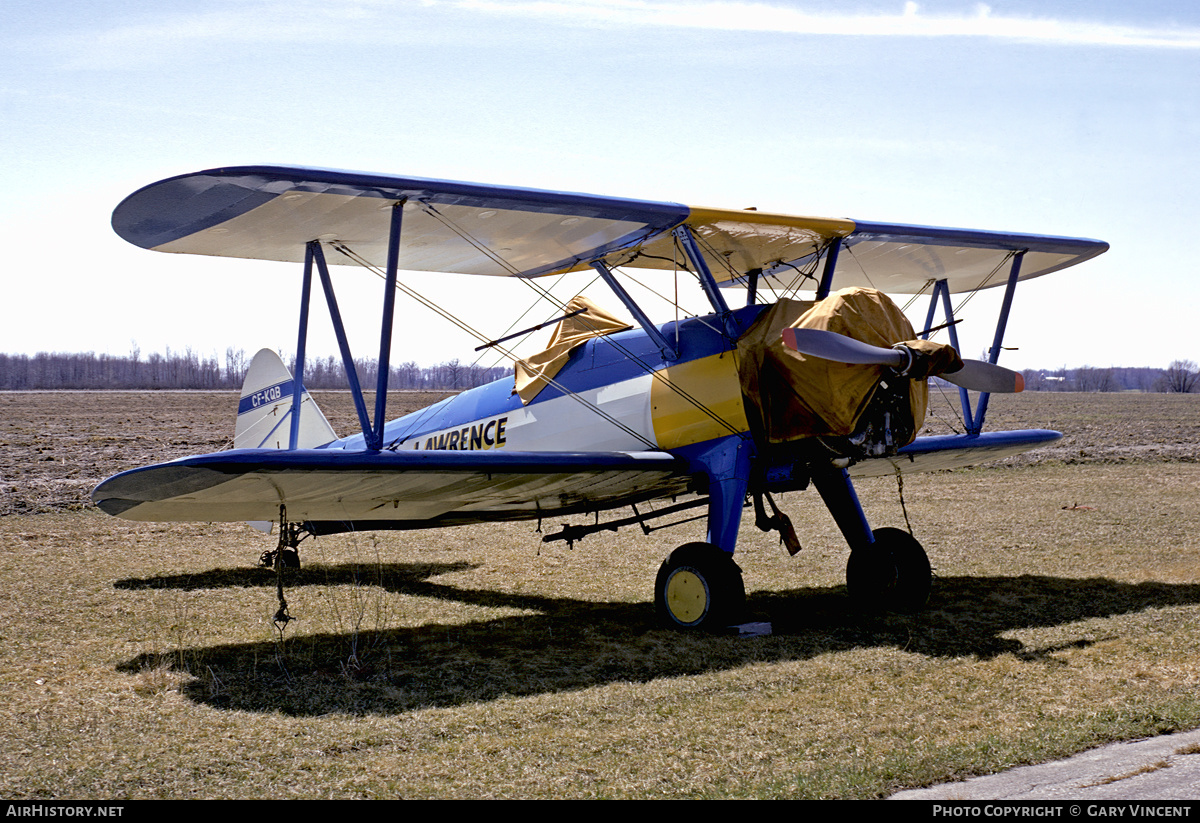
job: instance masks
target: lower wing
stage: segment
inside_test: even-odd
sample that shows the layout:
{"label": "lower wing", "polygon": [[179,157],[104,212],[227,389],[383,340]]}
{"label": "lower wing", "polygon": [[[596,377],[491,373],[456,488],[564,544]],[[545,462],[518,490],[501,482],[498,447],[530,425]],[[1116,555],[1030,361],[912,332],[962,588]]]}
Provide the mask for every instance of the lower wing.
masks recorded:
{"label": "lower wing", "polygon": [[317,524],[317,531],[328,532],[359,528],[416,528],[518,519],[601,510],[653,498],[685,493],[691,484],[686,462],[664,452],[563,453],[513,452],[498,454],[446,451],[244,450],[214,453],[128,471],[105,480],[93,492],[93,502],[106,513],[136,521],[277,521],[284,505],[288,521]]}
{"label": "lower wing", "polygon": [[981,433],[920,437],[891,457],[865,459],[850,467],[849,472],[852,477],[894,476],[897,472],[905,473],[926,472],[958,468],[993,461],[1057,442],[1063,436],[1058,431],[1032,429]]}

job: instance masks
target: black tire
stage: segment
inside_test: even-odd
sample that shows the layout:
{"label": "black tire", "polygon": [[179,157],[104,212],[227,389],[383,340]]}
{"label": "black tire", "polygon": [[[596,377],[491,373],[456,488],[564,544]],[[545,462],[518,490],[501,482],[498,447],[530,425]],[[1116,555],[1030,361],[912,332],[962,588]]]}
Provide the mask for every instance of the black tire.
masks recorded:
{"label": "black tire", "polygon": [[745,591],[741,570],[733,560],[732,555],[708,543],[698,542],[684,545],[674,551],[661,566],[656,579],[655,590],[656,609],[660,622],[669,628],[712,631],[722,629],[732,624],[741,617],[745,607]]}
{"label": "black tire", "polygon": [[919,542],[905,531],[893,528],[882,528],[874,531],[875,542],[869,546],[852,551],[847,564],[846,576],[848,592],[859,608],[867,611],[886,610],[908,613],[919,611],[927,602],[932,584],[932,571],[927,555]]}
{"label": "black tire", "polygon": [[301,564],[298,552],[295,548],[284,548],[279,550],[275,562],[283,568],[297,569],[301,568]]}
{"label": "black tire", "polygon": [[905,531],[894,529],[881,530],[875,533],[882,531],[893,532],[896,536],[892,551],[897,573],[897,580],[891,604],[893,610],[905,613],[916,613],[927,605],[932,586],[932,568],[926,552],[918,541]]}

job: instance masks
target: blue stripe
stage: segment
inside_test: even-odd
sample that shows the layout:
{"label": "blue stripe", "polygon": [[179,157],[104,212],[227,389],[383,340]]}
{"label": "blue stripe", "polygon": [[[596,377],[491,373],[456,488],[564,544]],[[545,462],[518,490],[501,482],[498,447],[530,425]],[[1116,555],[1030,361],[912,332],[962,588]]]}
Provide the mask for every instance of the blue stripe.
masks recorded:
{"label": "blue stripe", "polygon": [[239,416],[259,408],[291,397],[294,390],[294,379],[289,379],[240,398],[237,412]]}

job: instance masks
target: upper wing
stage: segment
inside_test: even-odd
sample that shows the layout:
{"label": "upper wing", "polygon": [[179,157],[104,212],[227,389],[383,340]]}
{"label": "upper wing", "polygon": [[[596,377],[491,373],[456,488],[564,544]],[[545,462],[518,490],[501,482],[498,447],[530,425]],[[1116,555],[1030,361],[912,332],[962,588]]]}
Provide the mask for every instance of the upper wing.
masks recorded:
{"label": "upper wing", "polygon": [[[118,234],[135,245],[160,251],[296,262],[304,260],[305,244],[313,240],[340,243],[377,266],[386,264],[391,207],[404,201],[401,264],[404,269],[492,275],[534,275],[582,266],[607,250],[630,247],[679,223],[689,211],[681,205],[516,188],[313,169],[274,167],[238,167],[209,170],[159,181],[130,195],[115,209],[111,223]],[[338,255],[330,255],[329,263],[350,263]]]}
{"label": "upper wing", "polygon": [[[733,285],[745,282],[745,275],[758,269],[760,286],[770,285],[788,291],[806,266],[817,277],[812,265],[830,242],[840,237],[843,251],[833,288],[868,287],[891,293],[920,293],[933,281],[946,279],[952,294],[1004,284],[1009,270],[1003,264],[1013,252],[1025,252],[1019,279],[1026,280],[1086,261],[1108,249],[1108,243],[1087,239],[794,216],[748,211],[691,208],[685,221],[706,248],[714,276],[720,283]],[[673,248],[673,237],[668,233],[647,239],[637,246],[606,254],[608,264],[670,270],[682,256]]]}
{"label": "upper wing", "polygon": [[105,480],[93,492],[93,502],[106,513],[137,521],[267,521],[279,519],[282,504],[290,521],[375,523],[374,528],[413,528],[526,518],[598,510],[687,491],[691,480],[686,462],[663,452],[621,453],[494,453],[439,451],[254,450],[244,449],[204,455],[128,471]]}
{"label": "upper wing", "polygon": [[[1005,264],[1012,253],[1024,251],[1019,280],[1025,280],[1047,274],[1081,263],[1106,251],[1109,247],[1106,242],[1088,239],[857,221],[853,233],[845,238],[834,288],[868,287],[895,294],[919,293],[936,280],[946,280],[952,294],[1002,285],[1007,282],[1008,268]],[[764,269],[780,286],[790,283],[806,260],[793,260]]]}
{"label": "upper wing", "polygon": [[[385,265],[392,205],[404,202],[399,265],[404,269],[474,274],[532,276],[584,268],[595,260],[634,267],[672,269],[682,261],[670,231],[685,223],[701,241],[717,280],[733,282],[756,270],[784,288],[834,240],[840,238],[853,262],[839,265],[836,287],[868,285],[890,293],[920,292],[932,280],[946,279],[953,293],[999,284],[1004,277],[988,279],[1012,251],[1026,251],[1020,278],[1028,279],[1079,263],[1108,249],[1104,242],[1082,239],[888,224],[721,209],[693,208],[678,204],[529,189],[317,169],[257,166],[213,169],[159,181],[128,196],[113,213],[113,227],[119,235],[138,246],[162,251],[298,262],[303,260],[305,244],[316,239],[346,248],[375,265]],[[350,259],[331,254],[330,263],[348,263]]]}

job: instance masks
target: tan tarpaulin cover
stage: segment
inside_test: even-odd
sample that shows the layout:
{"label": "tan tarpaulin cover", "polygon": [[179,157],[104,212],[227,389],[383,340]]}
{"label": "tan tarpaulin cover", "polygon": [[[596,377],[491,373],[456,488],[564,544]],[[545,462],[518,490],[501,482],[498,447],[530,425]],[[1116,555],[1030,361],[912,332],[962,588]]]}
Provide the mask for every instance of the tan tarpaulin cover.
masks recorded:
{"label": "tan tarpaulin cover", "polygon": [[517,361],[515,368],[515,390],[524,404],[530,403],[566,363],[572,349],[592,338],[610,334],[632,328],[629,324],[600,308],[589,299],[580,295],[573,298],[565,308],[566,315],[582,309],[584,313],[563,319],[556,325],[547,348],[543,351],[524,360]]}
{"label": "tan tarpaulin cover", "polygon": [[[858,419],[870,400],[884,368],[879,366],[844,364],[800,354],[785,348],[780,335],[784,327],[820,329],[839,333],[876,346],[886,347],[915,338],[914,329],[899,308],[883,292],[862,288],[849,288],[836,292],[818,303],[783,299],[768,309],[738,342],[739,372],[748,411],[758,409],[765,438],[775,444],[812,436],[847,436],[854,432]],[[916,431],[920,429],[926,410],[928,390],[925,380],[912,380],[910,396]]]}

